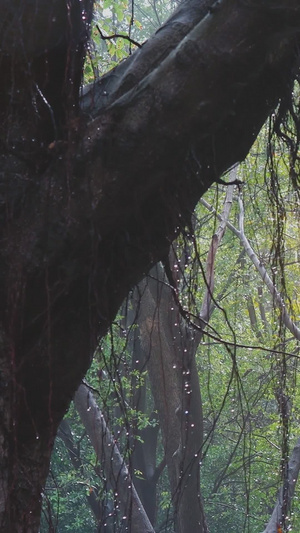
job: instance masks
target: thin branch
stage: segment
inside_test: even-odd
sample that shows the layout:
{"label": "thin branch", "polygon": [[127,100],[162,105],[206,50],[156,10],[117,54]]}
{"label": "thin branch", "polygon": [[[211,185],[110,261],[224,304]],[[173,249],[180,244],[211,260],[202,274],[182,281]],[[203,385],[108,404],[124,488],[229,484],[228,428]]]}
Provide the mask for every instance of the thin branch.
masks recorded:
{"label": "thin branch", "polygon": [[[227,226],[239,239],[252,263],[253,263],[272,296],[275,303],[280,310],[283,323],[297,340],[300,340],[300,330],[291,319],[287,311],[284,300],[279,292],[274,285],[265,268],[260,261],[250,244],[244,232],[244,211],[241,198],[238,199],[240,211],[239,222],[240,228],[239,230],[229,222],[227,222]],[[218,214],[214,208],[203,199],[200,199],[200,203],[210,211],[215,214],[219,220],[222,220],[222,216]]]}
{"label": "thin branch", "polygon": [[240,226],[239,236],[241,243],[244,247],[247,254],[256,268],[262,279],[269,291],[273,298],[274,302],[280,310],[282,320],[284,324],[289,330],[297,340],[300,340],[300,329],[296,325],[291,319],[287,311],[285,303],[279,291],[277,290],[263,265],[252,248],[244,232],[244,210],[242,200],[239,196],[238,201],[240,211],[239,220],[239,228]]}
{"label": "thin branch", "polygon": [[200,315],[201,320],[208,322],[211,314],[211,306],[214,288],[214,270],[215,260],[218,248],[224,235],[232,204],[233,197],[234,185],[229,183],[222,213],[220,217],[221,222],[216,232],[212,237],[211,243],[208,254],[206,264],[206,291],[203,300]]}
{"label": "thin branch", "polygon": [[139,43],[127,35],[121,34],[116,33],[108,36],[105,36],[98,25],[96,25],[96,27],[99,33],[102,40],[112,40],[116,38],[121,38],[125,40],[129,41],[129,43],[134,45],[138,47],[138,48],[142,48],[142,44]]}

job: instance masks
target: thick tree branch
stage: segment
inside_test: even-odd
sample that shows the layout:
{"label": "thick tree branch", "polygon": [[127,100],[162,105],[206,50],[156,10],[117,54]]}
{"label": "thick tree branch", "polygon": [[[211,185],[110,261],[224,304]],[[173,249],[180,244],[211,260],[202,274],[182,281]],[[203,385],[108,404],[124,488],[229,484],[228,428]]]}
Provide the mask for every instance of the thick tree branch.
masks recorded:
{"label": "thick tree branch", "polygon": [[168,20],[163,24],[161,28],[142,45],[142,50],[135,51],[133,55],[96,81],[89,86],[84,88],[81,100],[82,109],[91,117],[95,118],[102,110],[126,92],[134,87],[147,75],[163,61],[168,55],[189,32],[194,26],[198,22],[208,14],[208,9],[216,0],[185,0],[181,2],[176,10]]}

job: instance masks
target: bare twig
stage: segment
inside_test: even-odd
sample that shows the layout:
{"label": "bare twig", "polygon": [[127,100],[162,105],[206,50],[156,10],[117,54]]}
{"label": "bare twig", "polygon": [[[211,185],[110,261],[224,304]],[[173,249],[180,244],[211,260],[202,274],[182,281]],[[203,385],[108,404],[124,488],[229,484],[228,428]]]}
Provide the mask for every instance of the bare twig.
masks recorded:
{"label": "bare twig", "polygon": [[142,48],[142,44],[139,43],[127,35],[121,34],[116,33],[108,36],[105,36],[98,25],[96,25],[96,27],[99,33],[102,40],[112,40],[116,38],[121,38],[125,40],[129,41],[129,43],[134,45],[138,47],[138,48]]}

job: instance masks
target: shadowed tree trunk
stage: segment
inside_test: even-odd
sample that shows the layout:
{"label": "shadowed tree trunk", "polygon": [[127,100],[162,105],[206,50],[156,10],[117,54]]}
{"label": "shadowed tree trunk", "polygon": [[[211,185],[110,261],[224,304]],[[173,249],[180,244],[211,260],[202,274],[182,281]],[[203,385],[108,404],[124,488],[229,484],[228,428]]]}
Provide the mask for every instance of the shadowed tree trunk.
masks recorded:
{"label": "shadowed tree trunk", "polygon": [[244,158],[265,120],[283,95],[291,90],[297,64],[296,52],[300,26],[300,8],[298,0],[252,1],[223,0],[219,2],[186,0],[155,37],[95,87],[95,98],[90,90],[83,98],[83,112],[79,104],[79,90],[93,0],[22,0],[0,0],[1,13],[0,30],[0,219],[0,302],[0,366],[1,374],[0,427],[1,480],[0,487],[0,522],[2,531],[35,532],[39,529],[41,493],[47,473],[53,441],[59,423],[90,362],[99,338],[106,331],[129,288],[141,279],[155,262],[167,255],[170,243],[182,227],[189,223],[191,213],[200,196],[231,165]]}

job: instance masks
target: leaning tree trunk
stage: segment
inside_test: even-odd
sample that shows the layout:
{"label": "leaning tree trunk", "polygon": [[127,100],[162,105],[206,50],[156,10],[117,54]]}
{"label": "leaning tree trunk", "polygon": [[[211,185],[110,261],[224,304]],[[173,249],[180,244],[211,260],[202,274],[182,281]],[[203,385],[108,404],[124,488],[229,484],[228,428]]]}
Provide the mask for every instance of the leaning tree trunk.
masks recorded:
{"label": "leaning tree trunk", "polygon": [[0,66],[1,70],[0,113],[0,303],[1,336],[0,341],[1,395],[0,440],[1,465],[0,522],[3,531],[37,532],[38,528],[42,489],[47,473],[53,440],[59,423],[89,364],[99,337],[104,334],[128,290],[162,257],[167,255],[169,245],[180,228],[189,223],[190,214],[200,196],[223,171],[245,156],[266,118],[292,84],[300,23],[299,0],[275,0],[271,2],[228,0],[218,2],[187,0],[148,44],[95,87],[83,97],[83,113],[78,100],[85,46],[92,9],[92,0],[0,0]]}
{"label": "leaning tree trunk", "polygon": [[120,452],[116,441],[107,426],[104,416],[100,410],[91,392],[86,384],[82,383],[76,392],[74,399],[74,404],[79,414],[96,454],[97,460],[102,462],[102,466],[109,486],[114,494],[114,509],[117,519],[122,523],[122,527],[133,533],[154,533],[154,530],[140,500],[125,462]]}

